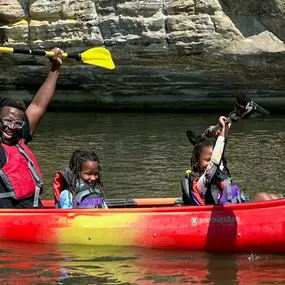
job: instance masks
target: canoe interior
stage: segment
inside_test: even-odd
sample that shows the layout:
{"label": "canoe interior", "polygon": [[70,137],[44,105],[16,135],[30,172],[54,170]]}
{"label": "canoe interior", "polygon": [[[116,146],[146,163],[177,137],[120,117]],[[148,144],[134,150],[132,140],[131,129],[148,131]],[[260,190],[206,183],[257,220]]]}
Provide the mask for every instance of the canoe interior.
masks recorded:
{"label": "canoe interior", "polygon": [[[173,197],[175,198],[132,198],[110,199],[106,199],[105,201],[108,207],[108,208],[112,209],[119,208],[139,208],[160,207],[178,207],[183,205],[182,199],[181,198],[177,198]],[[52,200],[43,200],[42,203],[43,201],[44,208],[49,209],[54,208],[54,201]],[[251,200],[249,196],[247,196],[246,199],[247,202],[250,202]],[[280,194],[280,198],[285,198],[285,194],[281,195]]]}
{"label": "canoe interior", "polygon": [[[128,198],[124,198],[120,199],[106,199],[105,201],[108,207],[108,208],[112,209],[119,208],[139,208],[158,207],[162,207],[181,206],[183,203],[181,198]],[[42,202],[45,208],[47,209],[54,208],[54,201],[52,200],[43,200]]]}

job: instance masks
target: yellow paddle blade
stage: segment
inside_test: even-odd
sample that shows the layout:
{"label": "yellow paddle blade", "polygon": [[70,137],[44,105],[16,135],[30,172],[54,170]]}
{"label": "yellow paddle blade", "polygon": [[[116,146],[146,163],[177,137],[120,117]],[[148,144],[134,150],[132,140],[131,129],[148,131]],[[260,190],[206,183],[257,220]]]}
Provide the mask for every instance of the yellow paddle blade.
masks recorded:
{"label": "yellow paddle blade", "polygon": [[0,47],[0,53],[13,53],[14,49],[13,48],[5,47]]}
{"label": "yellow paddle blade", "polygon": [[115,65],[112,59],[111,53],[110,53],[108,49],[101,47],[96,47],[98,48],[93,48],[86,51],[81,54],[81,58],[84,63],[92,65],[95,65],[109,69],[114,69],[115,67]]}
{"label": "yellow paddle blade", "polygon": [[[115,65],[112,59],[111,53],[106,48],[102,47],[98,47],[96,48],[92,48],[80,54],[81,53],[75,53],[67,54],[69,53],[64,53],[60,56],[63,58],[70,58],[78,60],[80,60],[84,63],[98,66],[109,69],[114,69]],[[30,55],[42,56],[53,57],[55,53],[52,51],[37,50],[21,48],[1,47],[0,48],[0,53],[16,53]]]}

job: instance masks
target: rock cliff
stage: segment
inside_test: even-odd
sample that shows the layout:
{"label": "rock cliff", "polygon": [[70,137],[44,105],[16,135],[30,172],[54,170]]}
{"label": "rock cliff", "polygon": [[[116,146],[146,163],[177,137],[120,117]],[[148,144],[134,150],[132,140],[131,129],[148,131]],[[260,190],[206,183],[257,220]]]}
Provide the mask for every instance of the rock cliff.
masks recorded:
{"label": "rock cliff", "polygon": [[[2,0],[0,4],[0,45],[15,47],[41,48],[48,49],[57,46],[69,52],[80,52],[95,46],[104,46],[111,51],[116,67],[115,71],[97,67],[79,64],[71,60],[66,60],[58,84],[57,93],[53,101],[54,106],[65,104],[76,107],[147,108],[190,109],[195,110],[217,108],[232,100],[233,93],[237,90],[245,90],[258,102],[264,101],[267,107],[282,109],[285,105],[284,80],[285,0],[114,0]],[[1,96],[11,96],[30,100],[45,78],[48,71],[48,60],[41,57],[1,54],[0,59],[1,71],[0,76]]]}

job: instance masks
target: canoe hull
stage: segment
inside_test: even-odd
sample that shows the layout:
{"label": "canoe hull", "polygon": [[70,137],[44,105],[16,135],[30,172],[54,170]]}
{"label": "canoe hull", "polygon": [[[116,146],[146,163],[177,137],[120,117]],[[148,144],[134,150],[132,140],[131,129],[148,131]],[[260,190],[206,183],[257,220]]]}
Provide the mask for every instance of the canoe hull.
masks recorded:
{"label": "canoe hull", "polygon": [[[144,208],[88,209],[77,209],[67,210],[50,208],[33,210],[8,210],[4,209],[0,210],[0,239],[5,240],[38,243],[69,244],[127,246],[135,246],[155,248],[180,249],[194,251],[245,252],[258,252],[285,253],[285,199],[273,201],[222,206],[184,207],[165,206],[161,207],[152,207],[155,203],[155,199],[148,199],[149,204],[145,203]],[[45,202],[47,206],[52,202]]]}

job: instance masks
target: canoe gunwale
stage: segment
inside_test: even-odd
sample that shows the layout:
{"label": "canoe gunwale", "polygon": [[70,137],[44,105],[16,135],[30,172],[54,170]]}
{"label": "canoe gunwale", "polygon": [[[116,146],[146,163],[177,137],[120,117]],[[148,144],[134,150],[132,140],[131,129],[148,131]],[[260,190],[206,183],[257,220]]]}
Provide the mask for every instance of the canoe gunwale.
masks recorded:
{"label": "canoe gunwale", "polygon": [[[156,198],[143,198],[141,199],[135,199],[135,201],[138,201],[138,206],[130,208],[126,207],[119,208],[101,209],[59,209],[50,207],[53,201],[49,200],[43,200],[43,204],[49,205],[48,208],[38,209],[0,209],[0,216],[3,212],[3,214],[11,213],[15,214],[24,212],[26,214],[39,213],[43,214],[44,213],[50,214],[48,213],[83,213],[81,212],[90,213],[133,213],[148,213],[170,213],[183,212],[187,213],[191,212],[234,211],[240,211],[244,210],[272,208],[280,207],[285,206],[285,199],[281,199],[262,202],[249,202],[241,204],[218,205],[198,206],[180,206],[173,203],[171,207],[170,205],[164,206],[159,206],[159,203],[156,204]],[[160,198],[158,202],[162,202],[164,198]],[[168,203],[170,198],[165,198]],[[176,198],[173,198],[173,201],[176,201]]]}

